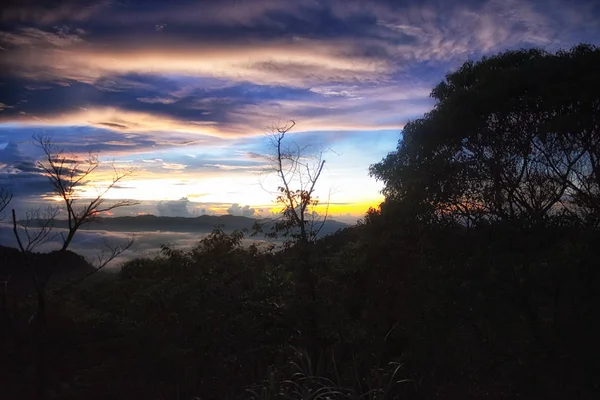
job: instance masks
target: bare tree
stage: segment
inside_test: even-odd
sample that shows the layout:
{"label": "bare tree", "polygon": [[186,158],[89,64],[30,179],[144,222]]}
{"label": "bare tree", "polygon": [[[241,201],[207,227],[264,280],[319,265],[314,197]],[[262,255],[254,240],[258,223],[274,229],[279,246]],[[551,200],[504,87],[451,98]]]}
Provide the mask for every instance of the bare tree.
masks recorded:
{"label": "bare tree", "polygon": [[[19,248],[24,255],[34,285],[37,301],[37,309],[31,320],[37,341],[35,355],[36,383],[36,395],[39,400],[45,397],[45,381],[46,367],[45,352],[46,348],[45,341],[47,290],[53,271],[63,263],[64,257],[78,230],[84,225],[92,221],[102,213],[122,207],[138,204],[136,201],[126,200],[106,204],[105,195],[122,180],[134,172],[131,168],[121,171],[112,165],[113,175],[109,183],[97,188],[97,194],[91,198],[84,198],[80,193],[81,188],[90,186],[94,173],[101,166],[98,156],[91,153],[84,159],[74,156],[68,156],[62,149],[55,145],[50,137],[43,135],[35,135],[34,140],[44,153],[44,159],[37,163],[38,168],[49,180],[57,196],[62,200],[67,216],[67,225],[66,234],[62,234],[62,245],[49,264],[42,269],[35,265],[31,255],[33,250],[53,237],[51,233],[59,210],[50,208],[44,212],[27,213],[23,221],[18,221],[14,208],[12,213],[13,232]],[[108,263],[130,247],[133,239],[124,245],[113,245],[105,243],[106,248],[99,256],[94,269],[56,290],[54,294],[62,292],[104,268]],[[37,225],[35,231],[32,225]]]}
{"label": "bare tree", "polygon": [[[16,237],[20,249],[26,253],[32,252],[34,249],[50,240],[54,237],[53,233],[54,221],[60,210],[56,207],[49,206],[45,209],[39,209],[25,212],[25,217],[18,221],[18,230],[22,233],[17,233]],[[13,217],[13,226],[16,221]]]}
{"label": "bare tree", "polygon": [[90,200],[86,199],[84,205],[77,205],[81,199],[77,192],[79,188],[89,183],[91,176],[99,167],[100,163],[97,155],[92,153],[82,160],[77,157],[67,156],[64,151],[55,145],[50,137],[43,135],[35,135],[34,139],[45,154],[45,160],[37,163],[38,167],[43,170],[53,186],[55,193],[63,200],[67,214],[68,224],[68,232],[63,242],[62,251],[67,250],[77,230],[85,224],[91,222],[101,214],[122,207],[135,205],[139,202],[128,200],[122,200],[109,204],[105,204],[105,195],[122,180],[134,172],[132,168],[121,171],[113,166],[113,173],[112,180],[106,186],[98,188],[96,196]]}
{"label": "bare tree", "polygon": [[91,262],[93,269],[89,271],[85,274],[65,284],[61,287],[55,290],[52,294],[60,294],[64,292],[83,281],[104,268],[111,262],[131,247],[134,243],[134,237],[130,237],[127,242],[120,244],[112,243],[106,239],[103,240],[103,247],[99,253],[97,253],[95,259]]}
{"label": "bare tree", "polygon": [[325,151],[311,152],[309,146],[300,147],[297,143],[293,142],[288,144],[285,140],[286,136],[295,125],[295,121],[292,120],[284,126],[276,125],[268,128],[270,142],[274,149],[274,155],[268,158],[271,165],[266,171],[275,174],[279,179],[280,185],[277,189],[276,202],[282,206],[281,216],[275,224],[272,236],[290,236],[301,244],[308,244],[316,240],[328,217],[328,201],[325,207],[325,212],[322,216],[316,210],[320,200],[315,195],[317,184],[325,165],[323,157]]}

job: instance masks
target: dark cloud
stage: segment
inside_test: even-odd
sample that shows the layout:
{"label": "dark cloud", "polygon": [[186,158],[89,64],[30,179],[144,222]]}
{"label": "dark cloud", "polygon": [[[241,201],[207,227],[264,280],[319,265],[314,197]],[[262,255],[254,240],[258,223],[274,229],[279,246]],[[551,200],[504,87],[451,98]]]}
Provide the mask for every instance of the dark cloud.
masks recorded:
{"label": "dark cloud", "polygon": [[52,191],[52,187],[48,180],[45,176],[41,175],[40,170],[37,166],[34,159],[30,158],[21,151],[17,143],[12,141],[7,143],[2,150],[0,146],[0,184],[10,189],[14,196],[13,205],[18,202],[18,197],[31,196],[40,196],[48,194]]}
{"label": "dark cloud", "polygon": [[106,122],[100,122],[97,124],[102,125],[111,128],[128,129],[128,126],[122,124]]}
{"label": "dark cloud", "polygon": [[29,161],[21,152],[17,143],[13,141],[9,141],[4,147],[4,148],[0,150],[0,164],[12,165],[20,163],[25,163]]}
{"label": "dark cloud", "polygon": [[[5,50],[2,59],[0,121],[72,125],[95,125],[122,131],[148,132],[158,120],[166,120],[164,130],[212,130],[227,134],[256,134],[277,116],[291,117],[311,122],[310,129],[330,127],[334,129],[399,128],[411,115],[404,114],[388,122],[376,117],[408,108],[398,101],[410,102],[409,111],[422,112],[429,104],[415,107],[424,97],[401,97],[414,77],[402,77],[402,71],[411,70],[420,76],[427,68],[435,70],[421,82],[427,88],[447,70],[447,63],[511,47],[531,46],[562,47],[598,36],[599,28],[594,22],[600,13],[598,4],[552,0],[552,7],[544,7],[541,1],[505,2],[497,0],[449,2],[306,0],[291,3],[272,0],[246,2],[228,1],[176,1],[166,6],[163,2],[43,1],[10,2],[1,13],[0,44]],[[381,87],[390,87],[389,93],[382,93]],[[142,122],[148,115],[156,118]]]}
{"label": "dark cloud", "polygon": [[[59,147],[76,154],[84,154],[90,152],[96,152],[104,155],[124,153],[128,154],[137,153],[149,150],[156,150],[161,148],[180,144],[187,136],[174,133],[168,136],[158,132],[140,133],[136,132],[124,133],[108,129],[97,128],[90,126],[78,126],[56,127],[40,125],[29,127],[3,127],[0,123],[0,153],[2,148],[2,142],[20,143],[20,148],[28,150],[26,157],[30,160],[40,156],[42,151],[33,145],[33,135],[43,133],[50,137]],[[202,143],[210,138],[197,136],[198,143]],[[5,152],[3,157],[7,157]]]}
{"label": "dark cloud", "polygon": [[113,2],[105,0],[90,1],[86,0],[5,0],[0,15],[0,21],[4,22],[21,23],[32,23],[40,25],[50,25],[63,22],[82,21],[86,20],[108,6]]}
{"label": "dark cloud", "polygon": [[[35,86],[35,81],[14,77],[6,77],[0,80],[0,84],[3,89],[0,100],[6,107],[0,114],[0,122],[17,120],[43,124],[45,120],[51,120],[63,115],[83,113],[87,110],[114,108],[123,112],[132,112],[152,115],[158,118],[165,117],[192,124],[204,123],[217,125],[227,129],[229,125],[236,123],[244,108],[251,105],[256,106],[276,100],[289,100],[316,101],[319,95],[306,89],[291,89],[248,84],[231,85],[227,87],[208,88],[204,87],[195,88],[188,86],[186,82],[177,82],[149,75],[139,75],[132,75],[108,77],[92,84],[83,82],[70,81],[68,85],[50,82],[44,85],[42,90]],[[128,123],[119,120],[107,121],[100,115],[96,117],[92,116],[81,122],[115,130],[139,130],[135,119]],[[153,127],[143,125],[142,129],[148,130]]]}
{"label": "dark cloud", "polygon": [[0,184],[3,184],[11,190],[15,197],[13,200],[12,205],[17,208],[20,208],[21,197],[25,197],[32,196],[36,198],[53,193],[51,185],[46,177],[36,174],[27,174],[25,173],[16,175],[14,174],[6,174],[0,172]]}

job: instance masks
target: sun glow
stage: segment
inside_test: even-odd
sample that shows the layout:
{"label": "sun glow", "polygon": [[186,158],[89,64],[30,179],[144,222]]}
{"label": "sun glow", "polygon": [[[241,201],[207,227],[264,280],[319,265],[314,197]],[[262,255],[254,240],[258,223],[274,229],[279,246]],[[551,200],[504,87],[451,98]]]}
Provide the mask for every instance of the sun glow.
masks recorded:
{"label": "sun glow", "polygon": [[[242,183],[240,178],[233,178],[228,180],[224,178],[202,179],[184,184],[178,179],[131,179],[109,191],[103,196],[107,201],[129,199],[145,202],[186,201],[189,212],[194,214],[194,210],[216,214],[225,214],[232,203],[247,205],[256,210],[256,216],[267,217],[277,213],[282,209],[282,205],[276,203],[273,193],[267,191],[259,185],[248,182]],[[371,207],[375,207],[382,201],[381,197],[361,201],[354,203],[337,203],[327,201],[327,197],[321,196],[320,204],[311,210],[321,215],[349,217],[361,217]],[[82,201],[96,197],[107,188],[111,181],[102,181],[89,186],[80,187],[76,196]],[[140,212],[133,210],[134,214],[140,214]]]}

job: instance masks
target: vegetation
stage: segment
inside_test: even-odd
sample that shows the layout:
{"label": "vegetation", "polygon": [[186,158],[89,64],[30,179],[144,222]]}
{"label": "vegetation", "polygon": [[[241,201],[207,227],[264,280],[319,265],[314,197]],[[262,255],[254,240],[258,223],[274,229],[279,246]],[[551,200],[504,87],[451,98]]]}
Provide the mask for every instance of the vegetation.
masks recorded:
{"label": "vegetation", "polygon": [[[582,45],[553,54],[538,50],[511,51],[476,62],[468,62],[433,89],[436,107],[422,118],[408,123],[396,150],[370,169],[373,176],[384,182],[385,201],[378,210],[370,210],[359,224],[320,239],[309,237],[304,212],[313,204],[312,191],[323,164],[320,158],[308,192],[283,180],[280,201],[284,210],[280,226],[291,232],[289,245],[276,252],[240,245],[245,232],[226,233],[218,228],[189,251],[163,247],[160,257],[128,261],[115,276],[48,296],[46,393],[48,398],[265,399],[598,398],[600,278],[597,270],[598,218],[600,199],[600,78],[596,70],[600,56],[599,48]],[[9,290],[5,302],[12,325],[3,331],[0,376],[7,377],[2,394],[7,398],[33,397],[31,385],[34,373],[31,355],[37,341],[26,321],[36,303],[27,290]],[[280,145],[289,126],[279,131]],[[279,148],[275,160],[287,154]]]}
{"label": "vegetation", "polygon": [[465,225],[487,222],[523,220],[544,221],[554,218],[571,218],[592,227],[597,227],[600,207],[600,123],[598,119],[600,78],[594,66],[600,59],[600,51],[593,46],[581,45],[570,50],[551,54],[537,49],[507,52],[475,63],[468,62],[433,89],[431,96],[438,101],[433,110],[420,119],[407,124],[397,150],[371,169],[371,174],[385,182],[386,200],[399,202],[425,220],[453,222]]}

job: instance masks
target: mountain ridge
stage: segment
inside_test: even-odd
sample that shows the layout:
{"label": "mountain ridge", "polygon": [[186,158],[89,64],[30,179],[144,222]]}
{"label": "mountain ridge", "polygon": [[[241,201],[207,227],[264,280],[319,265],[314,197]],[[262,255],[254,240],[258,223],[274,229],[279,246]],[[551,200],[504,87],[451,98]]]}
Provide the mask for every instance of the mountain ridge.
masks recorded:
{"label": "mountain ridge", "polygon": [[[211,232],[216,226],[221,226],[224,231],[229,232],[236,230],[246,229],[251,230],[255,222],[264,223],[263,232],[269,232],[276,220],[272,218],[254,218],[242,216],[226,215],[205,215],[194,217],[181,217],[159,216],[149,214],[145,215],[110,217],[100,217],[80,228],[86,230],[105,230],[121,232],[161,231],[178,232]],[[326,220],[319,237],[331,234],[350,225],[345,223],[333,220]],[[53,222],[56,228],[67,228],[67,220],[57,219]],[[41,225],[42,220],[30,221],[30,225],[37,226]]]}

